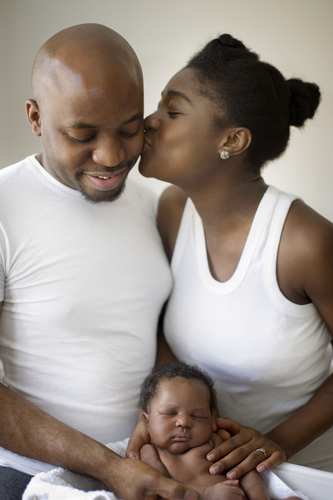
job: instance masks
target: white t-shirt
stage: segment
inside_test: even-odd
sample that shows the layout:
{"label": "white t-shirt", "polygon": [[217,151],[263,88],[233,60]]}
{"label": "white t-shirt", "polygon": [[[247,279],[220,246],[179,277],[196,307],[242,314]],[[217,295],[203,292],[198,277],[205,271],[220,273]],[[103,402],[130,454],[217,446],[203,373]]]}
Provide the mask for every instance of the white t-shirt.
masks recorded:
{"label": "white t-shirt", "polygon": [[[153,193],[128,180],[123,195],[115,202],[89,203],[79,192],[60,183],[47,173],[33,155],[19,163],[0,171],[0,301],[4,301],[0,318],[0,356],[4,365],[3,383],[56,418],[105,444],[123,439],[131,434],[136,422],[140,385],[155,361],[156,332],[159,313],[171,290],[171,275],[155,222],[157,199]],[[8,463],[7,453],[0,449],[0,464],[15,467],[15,463]]]}
{"label": "white t-shirt", "polygon": [[[284,421],[306,403],[331,372],[332,348],[327,327],[313,304],[299,305],[290,302],[280,291],[276,275],[276,261],[281,234],[289,208],[295,197],[269,186],[258,208],[240,260],[233,276],[227,282],[218,282],[212,277],[209,267],[203,223],[191,200],[187,201],[181,223],[171,264],[174,277],[174,285],[165,315],[164,328],[166,338],[176,356],[183,361],[197,364],[215,379],[220,414],[265,433]],[[333,471],[333,427],[292,458],[290,462]]]}

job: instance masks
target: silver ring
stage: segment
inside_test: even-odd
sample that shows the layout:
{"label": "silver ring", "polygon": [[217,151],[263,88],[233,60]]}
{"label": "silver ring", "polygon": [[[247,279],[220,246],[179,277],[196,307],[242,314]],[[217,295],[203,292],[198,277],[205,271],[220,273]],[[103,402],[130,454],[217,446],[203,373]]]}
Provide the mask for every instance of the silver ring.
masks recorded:
{"label": "silver ring", "polygon": [[265,448],[260,448],[258,449],[254,450],[258,452],[258,451],[263,453],[264,457],[265,460],[266,458],[266,452]]}

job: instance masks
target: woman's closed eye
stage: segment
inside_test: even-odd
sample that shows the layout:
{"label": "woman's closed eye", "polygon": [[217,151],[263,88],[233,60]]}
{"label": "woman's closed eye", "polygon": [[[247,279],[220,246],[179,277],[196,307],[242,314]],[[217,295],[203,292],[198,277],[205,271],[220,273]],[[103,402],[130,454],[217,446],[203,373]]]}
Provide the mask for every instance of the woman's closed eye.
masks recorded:
{"label": "woman's closed eye", "polygon": [[173,117],[182,113],[178,112],[172,111],[167,111],[167,114],[171,117]]}

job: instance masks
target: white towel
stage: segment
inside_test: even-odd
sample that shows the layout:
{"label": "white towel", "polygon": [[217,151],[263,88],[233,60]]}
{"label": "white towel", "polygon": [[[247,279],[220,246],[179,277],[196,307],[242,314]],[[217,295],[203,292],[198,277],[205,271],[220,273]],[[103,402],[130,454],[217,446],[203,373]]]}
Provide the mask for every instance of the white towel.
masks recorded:
{"label": "white towel", "polygon": [[[22,500],[117,500],[114,494],[105,490],[101,483],[91,478],[67,470],[62,468],[55,468],[50,471],[39,473],[31,479],[23,495]],[[261,475],[268,488],[272,500],[283,500],[290,496],[298,496],[304,500],[309,500],[307,496],[299,492],[296,492],[291,489],[279,478],[271,470]],[[128,438],[123,441],[121,441],[107,445],[110,449],[124,458],[129,438]]]}

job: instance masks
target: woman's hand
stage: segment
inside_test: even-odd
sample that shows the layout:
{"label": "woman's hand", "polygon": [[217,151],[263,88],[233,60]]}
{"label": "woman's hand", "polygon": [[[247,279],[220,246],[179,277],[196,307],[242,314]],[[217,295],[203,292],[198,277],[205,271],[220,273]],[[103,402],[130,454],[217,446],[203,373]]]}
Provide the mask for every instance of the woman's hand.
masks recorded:
{"label": "woman's hand", "polygon": [[[221,419],[220,417],[216,422],[218,429],[218,433],[223,430],[222,440],[227,432],[232,436],[210,452],[206,457],[208,461],[217,462],[209,468],[210,474],[219,474],[231,468],[226,475],[228,479],[236,479],[255,468],[259,472],[267,471],[280,464],[286,460],[286,455],[283,449],[275,443],[259,432],[251,428],[243,426],[227,418]],[[262,448],[266,452],[258,451]]]}
{"label": "woman's hand", "polygon": [[126,458],[133,458],[140,459],[140,450],[145,444],[149,444],[150,440],[145,420],[141,410],[141,416],[139,416],[137,424],[129,441],[126,452]]}

